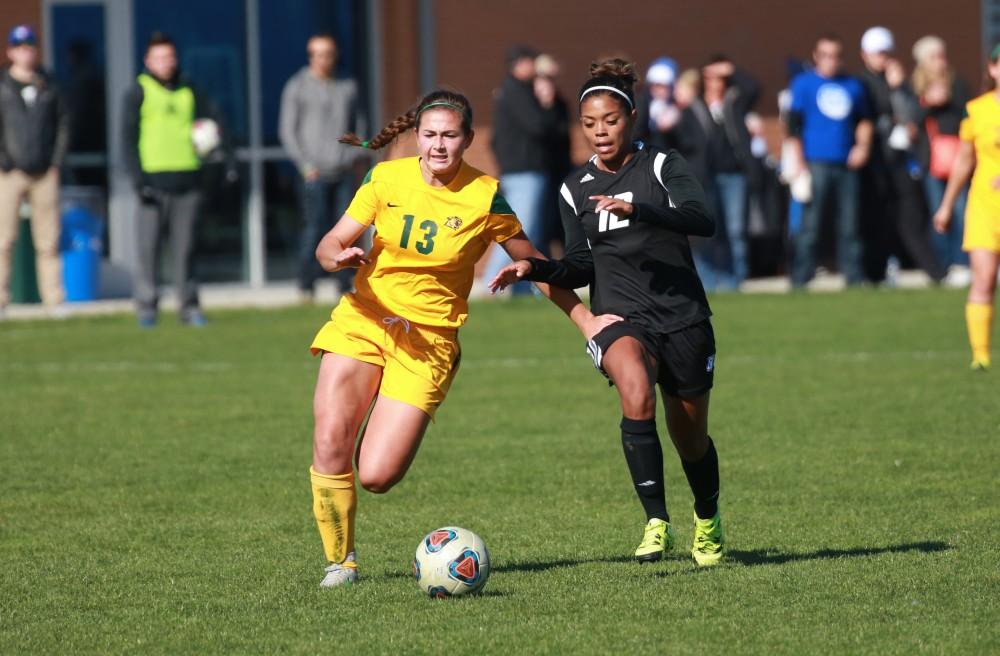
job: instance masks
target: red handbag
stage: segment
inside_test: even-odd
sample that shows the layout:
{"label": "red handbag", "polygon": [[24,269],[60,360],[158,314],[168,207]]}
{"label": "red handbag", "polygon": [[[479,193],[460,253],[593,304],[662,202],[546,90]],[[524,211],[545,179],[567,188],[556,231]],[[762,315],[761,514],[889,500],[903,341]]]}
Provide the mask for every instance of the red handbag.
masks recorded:
{"label": "red handbag", "polygon": [[947,180],[951,172],[960,147],[960,138],[956,135],[940,134],[937,119],[928,117],[925,122],[929,139],[930,156],[929,167],[929,173],[932,177],[943,180]]}

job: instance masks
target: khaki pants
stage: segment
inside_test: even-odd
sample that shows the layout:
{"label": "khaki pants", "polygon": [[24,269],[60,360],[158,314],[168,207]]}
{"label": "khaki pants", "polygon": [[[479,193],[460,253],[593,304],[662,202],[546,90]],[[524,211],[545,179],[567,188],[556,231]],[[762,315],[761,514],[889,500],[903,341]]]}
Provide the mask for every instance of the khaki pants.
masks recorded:
{"label": "khaki pants", "polygon": [[19,209],[23,197],[27,195],[31,208],[31,231],[36,253],[36,270],[41,298],[46,305],[53,306],[63,302],[64,296],[61,260],[59,254],[60,225],[58,207],[58,173],[54,168],[43,174],[31,175],[18,170],[7,172],[0,171],[0,307],[7,305],[10,299],[10,277],[13,246],[18,235]]}

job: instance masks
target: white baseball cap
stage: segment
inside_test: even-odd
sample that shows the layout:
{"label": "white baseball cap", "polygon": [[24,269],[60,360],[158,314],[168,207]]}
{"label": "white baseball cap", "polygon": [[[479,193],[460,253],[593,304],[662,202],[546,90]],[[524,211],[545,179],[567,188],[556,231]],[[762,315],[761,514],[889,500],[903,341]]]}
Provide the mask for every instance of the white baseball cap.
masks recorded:
{"label": "white baseball cap", "polygon": [[673,84],[676,78],[676,64],[672,59],[665,57],[661,57],[654,61],[647,71],[646,76],[646,82],[649,84],[656,84],[669,85]]}
{"label": "white baseball cap", "polygon": [[892,32],[885,27],[878,26],[870,28],[864,32],[861,41],[861,50],[868,54],[874,54],[884,52],[892,52],[894,49],[894,38]]}

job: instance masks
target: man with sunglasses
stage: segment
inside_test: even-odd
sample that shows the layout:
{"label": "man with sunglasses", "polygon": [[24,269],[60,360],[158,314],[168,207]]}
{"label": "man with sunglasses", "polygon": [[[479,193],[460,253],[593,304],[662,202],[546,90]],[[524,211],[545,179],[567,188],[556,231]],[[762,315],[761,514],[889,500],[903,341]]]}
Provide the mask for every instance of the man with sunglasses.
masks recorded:
{"label": "man with sunglasses", "polygon": [[[354,149],[337,141],[344,133],[365,133],[360,113],[357,86],[353,79],[336,79],[337,44],[331,35],[320,32],[307,41],[308,64],[287,81],[282,94],[279,121],[280,141],[301,175],[299,194],[303,223],[298,255],[298,282],[301,299],[308,303],[313,301],[315,281],[323,273],[315,257],[315,251],[321,237],[328,232],[347,207],[355,191],[353,167],[358,157]],[[344,292],[351,286],[353,268],[336,274]]]}

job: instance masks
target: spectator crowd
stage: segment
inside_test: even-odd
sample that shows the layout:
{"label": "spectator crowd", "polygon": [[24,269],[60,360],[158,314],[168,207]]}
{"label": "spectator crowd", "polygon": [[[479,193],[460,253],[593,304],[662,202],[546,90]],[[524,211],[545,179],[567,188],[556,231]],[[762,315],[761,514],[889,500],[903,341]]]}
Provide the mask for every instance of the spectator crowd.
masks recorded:
{"label": "spectator crowd", "polygon": [[[700,276],[710,291],[738,290],[749,276],[788,275],[793,288],[804,288],[820,268],[839,271],[847,285],[895,285],[900,268],[920,268],[935,285],[966,286],[969,282],[968,257],[961,249],[964,194],[956,205],[954,219],[945,234],[933,234],[930,218],[940,203],[957,148],[959,124],[971,91],[949,65],[945,43],[936,36],[925,36],[912,45],[912,65],[907,62],[889,29],[877,25],[864,32],[857,44],[863,67],[853,72],[846,70],[846,49],[854,45],[833,34],[818,37],[808,61],[788,60],[788,85],[775,99],[781,124],[781,144],[772,154],[762,113],[772,113],[753,74],[727,54],[715,54],[699,66],[684,68],[666,54],[647,65],[637,119],[639,136],[646,144],[682,153],[702,185],[718,227],[713,238],[694,239],[693,250]],[[566,174],[568,121],[565,103],[554,93],[541,69],[551,67],[551,58],[522,45],[510,50],[508,74],[496,92],[493,146],[502,174],[502,184],[515,211],[526,220],[529,235],[545,247],[559,234],[558,217],[539,210],[553,195],[551,183]],[[486,277],[501,266],[503,257],[498,253],[486,269]]]}
{"label": "spectator crowd", "polygon": [[[949,65],[946,44],[936,36],[923,36],[906,51],[886,27],[871,27],[856,41],[825,34],[817,39],[809,59],[787,61],[788,84],[773,103],[761,96],[761,86],[740,62],[722,52],[687,68],[665,54],[648,64],[637,109],[638,135],[651,146],[680,151],[703,186],[718,229],[713,237],[694,239],[693,250],[699,272],[709,291],[738,290],[748,277],[787,275],[795,288],[807,286],[819,267],[839,270],[848,285],[893,285],[900,268],[920,268],[936,284],[965,287],[969,281],[968,258],[961,248],[965,194],[955,200],[953,219],[944,234],[933,234],[930,218],[940,204],[958,147],[959,124],[972,89]],[[123,101],[125,160],[135,190],[137,224],[133,288],[139,324],[149,327],[157,322],[159,257],[163,232],[169,231],[182,323],[203,326],[194,271],[194,237],[201,203],[200,170],[209,157],[226,162],[227,181],[237,176],[224,124],[211,98],[193,86],[179,69],[177,48],[167,35],[154,34],[147,44],[143,70]],[[8,34],[7,64],[0,72],[0,317],[9,299],[11,257],[21,199],[30,201],[42,300],[57,314],[64,298],[57,250],[59,169],[70,139],[71,119],[56,83],[40,68],[36,35],[24,24]],[[354,80],[334,78],[337,44],[329,34],[315,34],[306,45],[307,62],[285,85],[279,120],[280,141],[298,171],[301,224],[298,282],[302,300],[309,303],[320,270],[313,255],[317,242],[344,210],[364,171],[367,160],[336,140],[344,132],[364,133],[364,120]],[[500,170],[501,187],[532,241],[545,253],[560,249],[562,229],[556,204],[559,183],[571,168],[571,128],[575,112],[558,91],[559,65],[553,57],[521,44],[508,50],[506,72],[495,90],[491,146]],[[209,121],[220,134],[202,153],[190,137],[198,121]],[[482,277],[489,279],[508,261],[501,249],[489,254]],[[777,110],[782,130],[780,148],[762,116]],[[857,46],[863,64],[856,72],[845,69],[846,51]]]}

